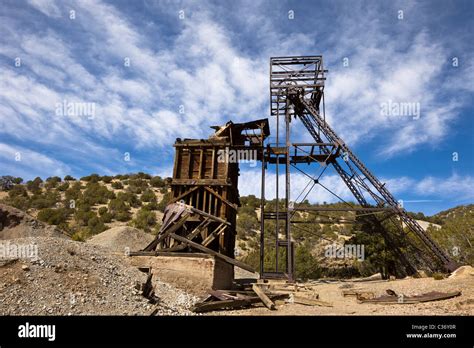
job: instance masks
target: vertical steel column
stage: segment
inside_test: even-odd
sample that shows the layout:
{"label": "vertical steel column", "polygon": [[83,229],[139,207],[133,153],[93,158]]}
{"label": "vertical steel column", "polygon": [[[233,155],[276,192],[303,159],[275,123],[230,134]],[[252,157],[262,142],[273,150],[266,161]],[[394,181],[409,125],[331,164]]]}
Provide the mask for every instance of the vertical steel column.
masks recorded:
{"label": "vertical steel column", "polygon": [[261,191],[260,216],[261,222],[260,245],[260,277],[262,277],[264,270],[264,240],[265,242],[264,229],[265,226],[264,221],[264,217],[265,195],[265,149],[263,145],[263,140],[262,142],[262,158],[261,156],[262,162],[262,170]]}
{"label": "vertical steel column", "polygon": [[291,239],[291,228],[290,221],[291,217],[290,204],[291,193],[290,190],[290,149],[291,145],[290,140],[290,121],[291,123],[290,106],[287,98],[286,105],[286,113],[285,117],[286,131],[286,142],[285,146],[286,158],[286,162],[285,166],[286,172],[285,178],[286,182],[285,195],[286,217],[285,227],[286,227],[287,254],[286,258],[288,278],[290,281],[294,281],[293,262],[293,257]]}

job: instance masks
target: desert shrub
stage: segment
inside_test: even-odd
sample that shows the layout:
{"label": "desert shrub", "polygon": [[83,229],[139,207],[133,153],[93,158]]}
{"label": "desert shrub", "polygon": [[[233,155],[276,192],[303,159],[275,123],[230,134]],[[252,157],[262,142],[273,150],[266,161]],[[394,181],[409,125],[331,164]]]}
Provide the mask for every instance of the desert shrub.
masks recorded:
{"label": "desert shrub", "polygon": [[165,181],[159,176],[153,176],[155,177],[151,178],[150,183],[153,187],[160,188],[164,187],[165,185]]}
{"label": "desert shrub", "polygon": [[88,220],[88,224],[87,225],[92,235],[93,234],[97,234],[107,229],[103,222],[96,216],[94,216]]}
{"label": "desert shrub", "polygon": [[55,207],[56,205],[60,200],[60,194],[56,192],[52,191],[46,191],[45,193],[41,194],[34,194],[31,198],[31,204],[30,202],[31,207],[38,209],[41,209]]}
{"label": "desert shrub", "polygon": [[171,197],[170,193],[166,193],[163,197],[162,199],[158,204],[158,210],[162,212],[164,212],[165,209],[171,199]]}
{"label": "desert shrub", "polygon": [[141,196],[141,201],[144,202],[149,202],[156,201],[156,196],[154,192],[152,190],[148,189],[144,191]]}
{"label": "desert shrub", "polygon": [[16,196],[12,198],[8,198],[7,203],[10,205],[18,209],[23,210],[27,210],[30,206],[30,201],[28,197],[20,196]]}
{"label": "desert shrub", "polygon": [[156,224],[156,216],[154,212],[143,208],[138,211],[136,216],[134,220],[132,221],[132,225],[137,228],[145,230],[146,232],[150,232],[152,227]]}
{"label": "desert shrub", "polygon": [[76,179],[70,175],[66,175],[64,178],[64,181],[75,181]]}
{"label": "desert shrub", "polygon": [[48,189],[56,188],[57,187],[60,182],[61,184],[61,178],[57,176],[52,176],[54,177],[49,177],[46,179],[45,188]]}
{"label": "desert shrub", "polygon": [[37,216],[38,220],[42,221],[51,225],[58,225],[62,224],[66,222],[71,212],[67,209],[63,208],[54,209],[50,208],[46,208],[41,210],[40,210]]}
{"label": "desert shrub", "polygon": [[132,207],[136,208],[141,206],[142,202],[141,201],[136,194],[129,192],[120,192],[117,194],[117,198],[126,202]]}
{"label": "desert shrub", "polygon": [[66,191],[69,187],[70,186],[69,182],[65,182],[61,184],[57,187],[57,190],[65,192],[63,191]]}
{"label": "desert shrub", "polygon": [[104,223],[110,223],[112,221],[113,217],[112,213],[106,212],[100,216],[100,220]]}
{"label": "desert shrub", "polygon": [[28,197],[28,194],[26,189],[23,185],[19,184],[15,184],[8,192],[8,196],[11,198],[18,196],[27,197]]}
{"label": "desert shrub", "polygon": [[142,172],[138,172],[138,173],[131,176],[134,179],[141,179],[150,180],[152,178],[151,175],[150,175]]}
{"label": "desert shrub", "polygon": [[26,185],[28,190],[29,191],[35,194],[35,193],[39,193],[42,191],[41,186],[41,185],[43,182],[43,181],[40,177],[36,177],[34,180],[30,181],[28,181]]}
{"label": "desert shrub", "polygon": [[83,193],[83,199],[91,205],[100,204],[106,204],[110,198],[111,199],[115,198],[115,194],[104,186],[98,183],[94,182],[90,182],[86,185],[86,189]]}
{"label": "desert shrub", "polygon": [[76,182],[70,186],[65,192],[65,198],[68,203],[72,200],[76,200],[75,201],[81,198],[81,190],[82,186],[80,182]]}
{"label": "desert shrub", "polygon": [[14,184],[21,184],[23,182],[23,178],[19,177],[14,177],[16,178],[12,178],[14,179],[12,180]]}
{"label": "desert shrub", "polygon": [[101,178],[102,182],[106,183],[110,183],[112,181],[113,177],[111,176],[102,176]]}
{"label": "desert shrub", "polygon": [[108,211],[107,207],[100,207],[98,210],[99,215],[103,215],[108,212]]}
{"label": "desert shrub", "polygon": [[146,204],[143,208],[144,208],[148,210],[158,210],[158,204],[156,200]]}
{"label": "desert shrub", "polygon": [[81,177],[80,180],[83,181],[84,181],[92,183],[97,183],[101,179],[99,175],[97,174],[90,174],[92,175]]}
{"label": "desert shrub", "polygon": [[76,210],[74,217],[76,222],[81,226],[88,226],[89,222],[92,218],[97,217],[97,215],[93,212],[92,211]]}
{"label": "desert shrub", "polygon": [[111,188],[118,189],[123,189],[123,184],[119,181],[114,181],[116,182],[112,182],[111,186],[113,187]]}
{"label": "desert shrub", "polygon": [[129,212],[121,211],[123,212],[119,212],[115,214],[114,213],[114,218],[118,221],[125,222],[130,220],[131,218],[131,214]]}

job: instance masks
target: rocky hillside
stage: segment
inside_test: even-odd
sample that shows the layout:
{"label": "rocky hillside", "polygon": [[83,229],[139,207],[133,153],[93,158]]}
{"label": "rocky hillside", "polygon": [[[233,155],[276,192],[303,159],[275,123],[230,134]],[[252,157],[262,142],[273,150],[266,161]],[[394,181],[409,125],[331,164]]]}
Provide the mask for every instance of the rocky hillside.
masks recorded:
{"label": "rocky hillside", "polygon": [[[111,176],[101,176],[94,174],[77,179],[68,176],[64,178],[52,177],[43,180],[39,178],[23,183],[22,178],[0,177],[0,201],[30,214],[47,224],[54,225],[65,232],[74,240],[83,241],[87,240],[111,243],[120,251],[123,246],[116,240],[123,239],[124,234],[130,234],[127,243],[131,241],[137,229],[150,234],[149,241],[160,227],[162,212],[169,199],[167,179],[142,173]],[[356,220],[353,213],[328,212],[322,215],[299,213],[295,218],[305,223],[294,224],[293,235],[296,247],[295,255],[298,266],[298,276],[304,278],[364,276],[379,272],[390,274],[396,266],[396,258],[384,244],[383,240],[374,235],[368,226]],[[461,263],[473,264],[473,205],[457,207],[428,217],[420,213],[411,213],[442,247]],[[236,257],[259,269],[259,199],[252,195],[241,198],[242,206],[238,209]],[[327,248],[332,245],[357,244],[364,245],[365,259],[361,261],[354,258],[331,258],[326,255]],[[268,221],[266,225],[267,264],[272,270],[275,251],[274,222]],[[267,201],[267,209],[275,208],[275,201]],[[110,239],[101,233],[111,228]],[[114,228],[128,226],[131,230],[114,230]],[[326,205],[337,207],[341,203]],[[283,253],[279,260],[284,260]],[[283,262],[279,267],[284,268]]]}
{"label": "rocky hillside", "polygon": [[51,177],[44,180],[38,177],[23,184],[22,178],[1,177],[0,182],[0,187],[4,187],[0,197],[3,203],[15,207],[48,224],[57,226],[68,234],[75,240],[84,240],[113,227],[127,225],[152,233],[156,232],[159,228],[163,210],[167,203],[168,195],[168,190],[165,180],[158,176],[153,177],[143,173],[129,175],[101,176],[94,174],[78,179],[68,176],[63,179],[56,177]]}

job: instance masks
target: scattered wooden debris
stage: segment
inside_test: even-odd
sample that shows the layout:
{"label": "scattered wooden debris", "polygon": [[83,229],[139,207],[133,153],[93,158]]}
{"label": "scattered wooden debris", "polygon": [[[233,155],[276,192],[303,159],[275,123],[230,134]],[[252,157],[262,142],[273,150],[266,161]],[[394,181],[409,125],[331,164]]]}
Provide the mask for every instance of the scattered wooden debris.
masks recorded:
{"label": "scattered wooden debris", "polygon": [[[192,309],[193,312],[198,313],[217,310],[228,309],[236,309],[249,307],[253,304],[259,303],[262,301],[259,296],[249,297],[242,297],[238,299],[220,300],[218,299],[205,302],[201,302],[194,305]],[[278,294],[280,295],[268,295],[269,300],[273,302],[274,301],[286,298],[289,295]]]}
{"label": "scattered wooden debris", "polygon": [[382,274],[381,273],[377,273],[368,277],[362,278],[360,278],[352,279],[353,282],[362,282],[375,281],[379,281],[383,280]]}
{"label": "scattered wooden debris", "polygon": [[275,304],[265,293],[259,286],[258,284],[253,284],[252,287],[253,290],[261,300],[267,308],[271,310],[275,310]]}
{"label": "scattered wooden debris", "polygon": [[152,279],[153,275],[150,270],[148,274],[146,282],[143,285],[142,290],[142,294],[144,297],[148,299],[151,304],[155,304],[159,302],[160,299],[155,295],[154,286],[153,288]]}
{"label": "scattered wooden debris", "polygon": [[332,304],[324,301],[311,299],[298,296],[294,296],[293,299],[293,303],[295,303],[310,306],[315,306],[332,307]]}
{"label": "scattered wooden debris", "polygon": [[459,296],[462,295],[460,291],[445,293],[435,291],[419,295],[411,296],[406,296],[402,294],[398,294],[388,288],[387,292],[388,294],[376,298],[366,299],[360,299],[359,302],[362,303],[390,304],[411,304],[425,302],[443,300]]}
{"label": "scattered wooden debris", "polygon": [[333,304],[319,300],[319,296],[314,290],[312,286],[298,284],[278,282],[265,282],[259,281],[255,283],[240,284],[238,290],[216,290],[210,291],[208,296],[201,302],[196,304],[192,310],[197,313],[217,310],[246,308],[252,306],[262,305],[271,310],[277,310],[276,305],[283,305],[287,303],[295,303],[310,306],[320,306],[329,307]]}
{"label": "scattered wooden debris", "polygon": [[357,300],[362,300],[371,299],[375,297],[375,295],[373,292],[360,289],[353,289],[349,290],[343,290],[342,293],[344,297],[346,297],[353,296],[357,298]]}

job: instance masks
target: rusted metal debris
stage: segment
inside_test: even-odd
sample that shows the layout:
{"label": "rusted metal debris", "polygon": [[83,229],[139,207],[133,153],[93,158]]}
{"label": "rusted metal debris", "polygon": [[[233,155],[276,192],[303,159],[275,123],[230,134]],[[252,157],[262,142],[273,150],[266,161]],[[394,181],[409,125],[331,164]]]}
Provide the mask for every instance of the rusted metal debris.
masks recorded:
{"label": "rusted metal debris", "polygon": [[358,298],[358,302],[363,303],[388,304],[412,304],[426,302],[442,300],[453,298],[461,295],[461,291],[457,291],[445,293],[436,291],[429,292],[424,294],[411,296],[407,296],[402,294],[398,294],[394,291],[390,289],[387,290],[387,295],[383,295],[378,297],[372,298]]}

